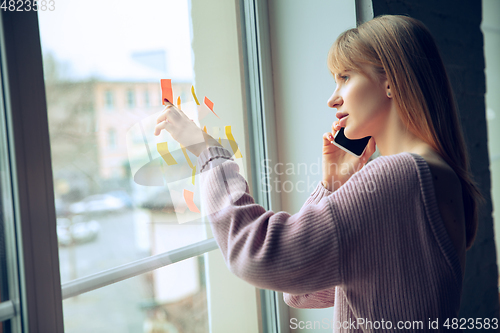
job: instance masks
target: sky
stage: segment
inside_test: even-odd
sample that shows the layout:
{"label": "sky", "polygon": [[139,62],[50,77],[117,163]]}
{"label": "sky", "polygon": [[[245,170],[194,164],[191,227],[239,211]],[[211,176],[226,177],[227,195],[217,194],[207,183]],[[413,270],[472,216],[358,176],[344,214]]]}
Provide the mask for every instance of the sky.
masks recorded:
{"label": "sky", "polygon": [[[83,1],[73,0],[55,1],[55,11],[39,11],[39,19],[42,49],[44,53],[51,52],[58,60],[67,64],[71,78],[85,78],[92,75],[108,80],[141,80],[156,79],[160,76],[167,76],[176,80],[190,80],[192,76],[192,59],[188,0],[89,0]],[[166,52],[167,74],[147,67],[132,59],[132,54],[140,52],[153,52],[162,50]]]}

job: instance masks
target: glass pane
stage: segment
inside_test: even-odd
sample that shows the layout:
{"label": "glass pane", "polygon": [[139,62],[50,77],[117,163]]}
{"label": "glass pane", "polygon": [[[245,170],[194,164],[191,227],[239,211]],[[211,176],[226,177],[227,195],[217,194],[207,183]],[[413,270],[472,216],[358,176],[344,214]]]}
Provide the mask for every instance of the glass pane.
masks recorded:
{"label": "glass pane", "polygon": [[209,333],[208,324],[207,298],[205,281],[204,256],[199,256],[126,280],[63,301],[64,310],[65,332],[77,333],[98,332],[144,332],[151,333],[156,332],[167,333]]}
{"label": "glass pane", "polygon": [[[38,11],[44,66],[56,206],[61,280],[61,284],[149,256],[172,250],[207,239],[210,229],[202,221],[198,175],[193,169],[196,165],[196,156],[185,150],[164,130],[158,138],[153,135],[156,120],[162,110],[160,79],[171,79],[174,99],[194,122],[236,153],[227,140],[232,138],[242,148],[237,161],[243,174],[245,126],[243,110],[239,46],[236,31],[236,9],[229,7],[224,20],[214,18],[220,9],[207,15],[206,2],[191,2],[187,0],[144,0],[139,5],[135,0],[109,1],[89,0],[83,4],[75,1],[57,2],[54,11]],[[83,319],[103,315],[100,325],[118,324],[111,313],[124,313],[123,322],[131,322],[134,328],[146,326],[150,313],[136,305],[142,302],[161,302],[162,307],[180,309],[200,292],[190,281],[199,281],[197,273],[182,263],[173,265],[179,270],[173,277],[183,277],[174,283],[165,275],[151,283],[146,277],[136,278],[130,288],[106,287],[109,299],[82,295],[63,302],[66,332],[96,331],[88,327],[97,324]],[[197,299],[196,313],[206,313],[207,302]],[[216,105],[212,111],[205,104],[205,95]],[[232,30],[220,24],[225,20],[232,24]],[[213,25],[222,33],[210,34]],[[179,332],[195,332],[178,326]],[[214,51],[220,51],[221,55],[214,60]],[[102,295],[97,290],[88,295]]]}
{"label": "glass pane", "polygon": [[[150,0],[138,6],[128,6],[123,2],[89,2],[84,6],[76,2],[58,3],[55,11],[40,11],[39,17],[44,65],[55,194],[62,283],[139,259],[206,239],[205,226],[188,219],[189,225],[180,224],[191,213],[176,209],[170,188],[172,181],[184,181],[191,192],[196,193],[196,186],[189,182],[192,171],[178,144],[165,131],[158,139],[152,133],[161,109],[160,78],[171,78],[174,94],[186,102],[191,93],[193,73],[191,63],[188,1],[162,1]],[[165,144],[180,163],[169,166],[158,152]],[[160,31],[175,26],[174,43]],[[171,12],[174,22],[160,14],[155,14],[150,7],[164,13]],[[189,153],[193,164],[197,158]],[[119,8],[120,15],[114,15]],[[93,17],[90,25],[88,17]]]}

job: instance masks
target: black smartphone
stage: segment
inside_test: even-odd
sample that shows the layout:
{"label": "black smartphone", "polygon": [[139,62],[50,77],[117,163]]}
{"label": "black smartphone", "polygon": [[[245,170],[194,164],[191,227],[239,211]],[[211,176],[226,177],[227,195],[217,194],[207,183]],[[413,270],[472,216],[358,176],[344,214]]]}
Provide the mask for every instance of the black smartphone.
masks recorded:
{"label": "black smartphone", "polygon": [[344,132],[344,127],[335,133],[334,141],[330,141],[343,150],[347,152],[352,154],[357,157],[361,157],[366,148],[371,136],[366,137],[361,139],[352,140],[345,137]]}

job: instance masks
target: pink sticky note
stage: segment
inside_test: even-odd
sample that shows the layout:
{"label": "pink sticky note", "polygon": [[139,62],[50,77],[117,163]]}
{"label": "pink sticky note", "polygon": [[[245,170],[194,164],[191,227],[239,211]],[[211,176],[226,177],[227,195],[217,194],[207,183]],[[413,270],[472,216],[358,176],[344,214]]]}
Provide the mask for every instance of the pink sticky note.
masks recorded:
{"label": "pink sticky note", "polygon": [[172,88],[171,79],[161,79],[162,100],[162,104],[165,105],[165,99],[167,99],[172,105],[173,103],[173,93]]}

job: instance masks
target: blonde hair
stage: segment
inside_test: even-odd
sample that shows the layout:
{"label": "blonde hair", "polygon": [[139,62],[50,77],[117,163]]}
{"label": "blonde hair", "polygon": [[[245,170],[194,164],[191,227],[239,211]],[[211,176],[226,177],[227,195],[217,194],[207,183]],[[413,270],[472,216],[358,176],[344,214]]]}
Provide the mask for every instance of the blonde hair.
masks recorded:
{"label": "blonde hair", "polygon": [[401,119],[410,131],[433,148],[450,165],[461,181],[466,225],[466,250],[470,249],[474,241],[478,225],[478,206],[486,202],[471,174],[467,149],[458,116],[452,88],[437,46],[430,32],[422,22],[406,16],[394,15],[383,15],[368,21],[356,28],[350,29],[341,34],[332,46],[328,55],[328,65],[331,72],[336,73],[346,70],[354,70],[366,74],[361,65],[370,65],[379,76],[387,79]]}

